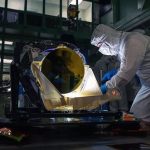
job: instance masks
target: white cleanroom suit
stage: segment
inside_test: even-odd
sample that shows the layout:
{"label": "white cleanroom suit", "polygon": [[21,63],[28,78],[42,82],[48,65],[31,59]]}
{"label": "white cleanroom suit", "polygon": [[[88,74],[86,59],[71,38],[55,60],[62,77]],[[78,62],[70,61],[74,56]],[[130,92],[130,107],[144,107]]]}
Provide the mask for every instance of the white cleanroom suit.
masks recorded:
{"label": "white cleanroom suit", "polygon": [[92,35],[91,40],[91,44],[98,47],[100,52],[105,55],[116,55],[120,61],[120,67],[116,75],[115,75],[108,81],[106,83],[107,88],[114,88],[119,86],[124,85],[127,83],[137,74],[140,79],[142,85],[141,88],[137,94],[131,107],[131,112],[133,112],[136,117],[145,121],[149,121],[150,123],[150,37],[147,36],[137,32],[126,32],[118,31],[112,28],[102,24],[99,24],[95,29]]}

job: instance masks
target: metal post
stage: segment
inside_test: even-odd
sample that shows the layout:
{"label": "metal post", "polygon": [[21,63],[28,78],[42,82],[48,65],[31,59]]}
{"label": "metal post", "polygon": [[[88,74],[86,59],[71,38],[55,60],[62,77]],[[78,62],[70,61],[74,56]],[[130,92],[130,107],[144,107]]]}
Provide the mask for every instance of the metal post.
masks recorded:
{"label": "metal post", "polygon": [[3,62],[4,58],[4,36],[3,34],[2,41],[1,54],[1,60],[0,73],[0,82],[2,82],[3,78],[3,68],[4,60]]}
{"label": "metal post", "polygon": [[95,22],[94,17],[94,0],[92,0],[92,32],[94,29],[94,20]]}
{"label": "metal post", "polygon": [[113,16],[113,24],[114,24],[120,19],[120,15],[118,14],[120,14],[119,9],[119,0],[112,0]]}
{"label": "metal post", "polygon": [[1,54],[1,59],[0,72],[0,82],[2,82],[3,74],[3,66],[4,62],[3,64],[4,54],[4,50],[5,46],[4,48],[5,44],[4,46],[5,36],[6,23],[7,19],[7,10],[8,0],[5,0],[4,16],[3,24],[2,33],[2,41]]}
{"label": "metal post", "polygon": [[11,64],[10,72],[11,78],[11,112],[15,113],[17,111],[18,107],[18,103],[19,87],[19,79],[20,81],[19,72],[19,68],[18,68],[20,61],[20,54],[23,47],[23,44],[21,42],[17,42],[15,45],[14,52],[14,62],[15,63]]}
{"label": "metal post", "polygon": [[42,28],[45,28],[45,0],[43,0],[43,7],[42,20]]}
{"label": "metal post", "polygon": [[59,11],[59,15],[60,27],[62,30],[62,0],[60,0],[60,6]]}
{"label": "metal post", "polygon": [[[76,24],[76,28],[78,32],[78,27],[79,29],[78,24],[78,15],[77,13]],[[77,11],[79,9],[78,4],[78,0],[76,0]]]}
{"label": "metal post", "polygon": [[42,6],[43,4],[42,11],[42,26],[40,30],[39,28],[37,35],[37,40],[41,38],[41,29],[43,30],[45,27],[45,0],[43,0]]}
{"label": "metal post", "polygon": [[24,27],[26,27],[27,23],[27,0],[25,0],[24,7]]}

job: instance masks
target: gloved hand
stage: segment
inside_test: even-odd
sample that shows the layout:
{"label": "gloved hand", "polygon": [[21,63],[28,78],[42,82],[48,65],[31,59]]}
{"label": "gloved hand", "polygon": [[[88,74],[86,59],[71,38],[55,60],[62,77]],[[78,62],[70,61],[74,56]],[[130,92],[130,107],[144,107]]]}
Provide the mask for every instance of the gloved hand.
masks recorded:
{"label": "gloved hand", "polygon": [[104,75],[101,82],[103,83],[107,83],[105,82],[109,80],[117,73],[117,70],[115,69],[113,69],[109,71],[105,74]]}
{"label": "gloved hand", "polygon": [[103,84],[103,86],[102,84],[100,88],[102,93],[102,94],[106,94],[106,93],[108,89],[106,85],[107,84]]}

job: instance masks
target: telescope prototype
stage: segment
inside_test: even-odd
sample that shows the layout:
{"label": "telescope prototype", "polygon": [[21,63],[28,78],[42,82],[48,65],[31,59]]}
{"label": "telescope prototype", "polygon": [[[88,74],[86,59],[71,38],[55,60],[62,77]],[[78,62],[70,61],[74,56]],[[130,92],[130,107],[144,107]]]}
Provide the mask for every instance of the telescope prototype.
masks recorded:
{"label": "telescope prototype", "polygon": [[32,72],[36,80],[36,84],[37,84],[40,90],[40,95],[43,102],[44,106],[47,111],[56,110],[63,111],[67,110],[71,111],[76,110],[89,110],[97,108],[100,105],[110,100],[115,99],[115,100],[120,99],[120,96],[113,95],[109,94],[103,95],[100,90],[99,85],[92,70],[89,66],[84,64],[82,59],[79,54],[80,53],[63,44],[59,44],[57,47],[45,52],[41,52],[39,56],[32,62],[31,67]]}

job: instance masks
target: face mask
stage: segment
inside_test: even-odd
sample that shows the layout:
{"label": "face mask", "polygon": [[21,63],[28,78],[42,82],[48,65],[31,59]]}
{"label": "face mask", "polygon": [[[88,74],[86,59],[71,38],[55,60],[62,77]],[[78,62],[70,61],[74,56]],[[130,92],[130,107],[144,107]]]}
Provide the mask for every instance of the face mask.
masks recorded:
{"label": "face mask", "polygon": [[104,34],[100,37],[94,38],[96,37],[94,37],[91,42],[91,44],[97,47],[99,47],[99,44],[103,42],[105,42],[103,41],[107,38],[106,37]]}
{"label": "face mask", "polygon": [[102,53],[104,55],[109,55],[114,56],[115,55],[116,56],[117,55],[117,51],[112,47],[110,47],[112,46],[107,43],[103,43],[100,47],[98,51]]}

